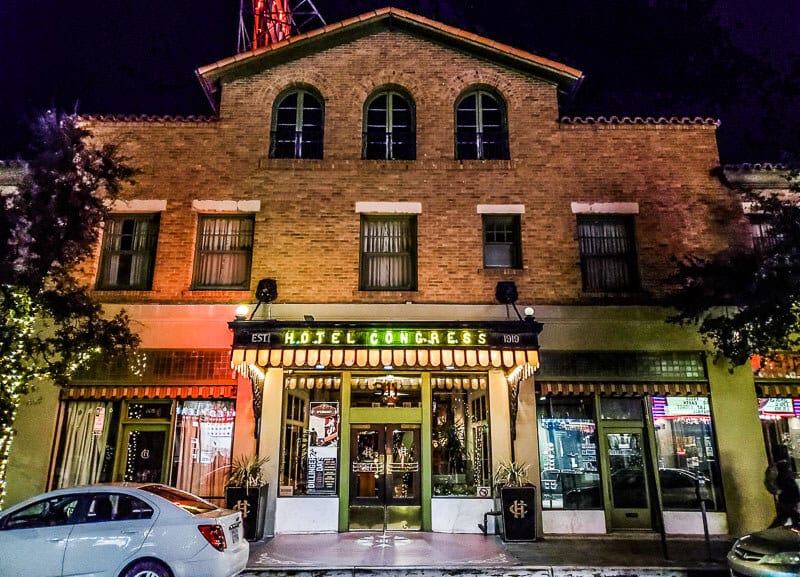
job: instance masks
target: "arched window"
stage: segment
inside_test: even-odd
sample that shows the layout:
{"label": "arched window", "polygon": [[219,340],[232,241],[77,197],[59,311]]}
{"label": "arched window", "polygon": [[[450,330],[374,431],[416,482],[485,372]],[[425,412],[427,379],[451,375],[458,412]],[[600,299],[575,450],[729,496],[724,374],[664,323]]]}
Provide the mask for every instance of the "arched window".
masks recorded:
{"label": "arched window", "polygon": [[323,155],[323,141],[324,107],[320,96],[306,89],[298,89],[284,94],[277,99],[273,115],[273,123],[271,137],[270,158],[322,159]]}
{"label": "arched window", "polygon": [[485,90],[474,90],[463,96],[456,104],[456,158],[460,160],[493,160],[509,158],[507,124],[505,106],[500,97]]}
{"label": "arched window", "polygon": [[415,159],[416,150],[415,145],[415,123],[413,103],[410,98],[396,91],[383,91],[370,98],[365,107],[363,142],[363,158],[377,160],[411,160]]}

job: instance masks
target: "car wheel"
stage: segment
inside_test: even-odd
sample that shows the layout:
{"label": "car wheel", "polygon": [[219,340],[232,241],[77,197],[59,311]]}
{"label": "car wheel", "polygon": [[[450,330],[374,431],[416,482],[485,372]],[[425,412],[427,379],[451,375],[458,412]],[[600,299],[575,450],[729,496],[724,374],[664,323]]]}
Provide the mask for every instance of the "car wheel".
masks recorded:
{"label": "car wheel", "polygon": [[135,563],[122,573],[120,577],[171,577],[170,571],[160,562],[153,560],[144,560]]}

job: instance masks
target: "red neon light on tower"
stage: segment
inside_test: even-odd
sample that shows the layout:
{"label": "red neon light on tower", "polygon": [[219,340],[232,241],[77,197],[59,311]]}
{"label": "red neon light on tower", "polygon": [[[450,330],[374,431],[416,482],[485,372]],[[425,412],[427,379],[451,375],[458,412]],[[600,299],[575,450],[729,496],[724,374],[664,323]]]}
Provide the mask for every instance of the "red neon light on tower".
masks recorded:
{"label": "red neon light on tower", "polygon": [[253,49],[263,47],[279,41],[289,36],[291,31],[291,12],[288,0],[253,0],[254,25],[253,42]]}

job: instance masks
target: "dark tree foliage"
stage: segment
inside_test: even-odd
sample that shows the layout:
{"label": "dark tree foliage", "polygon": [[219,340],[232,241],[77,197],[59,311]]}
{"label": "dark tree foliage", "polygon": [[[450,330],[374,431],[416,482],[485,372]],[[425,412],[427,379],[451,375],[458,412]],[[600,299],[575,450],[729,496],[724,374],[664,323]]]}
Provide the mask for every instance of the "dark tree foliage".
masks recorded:
{"label": "dark tree foliage", "polygon": [[796,349],[800,343],[800,209],[798,202],[797,172],[790,172],[787,178],[787,192],[783,194],[761,194],[745,191],[744,196],[772,227],[769,242],[757,249],[733,249],[708,259],[688,258],[678,263],[678,272],[674,280],[682,287],[668,297],[666,304],[679,311],[671,320],[683,324],[696,324],[704,338],[712,344],[718,353],[728,358],[734,366],[745,363],[753,355],[767,356],[771,353]]}
{"label": "dark tree foliage", "polygon": [[41,380],[49,380],[58,385],[66,385],[75,371],[100,355],[108,357],[133,351],[140,339],[129,328],[127,316],[122,312],[111,318],[104,316],[101,306],[93,300],[88,288],[78,280],[77,268],[90,254],[97,241],[101,224],[108,212],[106,201],[114,198],[123,182],[131,180],[134,172],[125,162],[114,145],[93,146],[88,132],[74,117],[46,111],[32,125],[32,149],[21,180],[15,191],[0,198],[3,205],[0,215],[0,346],[0,501],[3,493],[5,466],[13,434],[13,425],[21,399]]}

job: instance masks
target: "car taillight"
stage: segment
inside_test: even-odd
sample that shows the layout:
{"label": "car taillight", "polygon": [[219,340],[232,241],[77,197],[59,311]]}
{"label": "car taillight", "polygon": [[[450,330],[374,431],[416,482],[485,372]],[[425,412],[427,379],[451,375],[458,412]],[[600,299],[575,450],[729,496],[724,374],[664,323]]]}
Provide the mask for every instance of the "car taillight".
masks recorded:
{"label": "car taillight", "polygon": [[218,525],[199,525],[198,528],[201,533],[210,544],[216,549],[223,552],[227,547],[225,535],[222,527]]}

